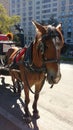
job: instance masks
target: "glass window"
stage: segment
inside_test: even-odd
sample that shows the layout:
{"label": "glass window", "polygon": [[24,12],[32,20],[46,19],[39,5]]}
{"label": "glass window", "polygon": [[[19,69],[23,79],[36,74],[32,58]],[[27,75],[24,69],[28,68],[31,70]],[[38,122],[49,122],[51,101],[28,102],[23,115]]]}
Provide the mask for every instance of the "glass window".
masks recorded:
{"label": "glass window", "polygon": [[26,18],[23,18],[23,21],[26,21]]}
{"label": "glass window", "polygon": [[42,13],[47,13],[51,11],[52,10],[48,9],[46,10],[42,10]]}
{"label": "glass window", "polygon": [[53,8],[53,11],[57,11],[57,8]]}
{"label": "glass window", "polygon": [[31,5],[30,7],[28,7],[29,10],[33,10],[32,9]]}
{"label": "glass window", "polygon": [[65,6],[66,2],[66,0],[64,0],[61,2],[62,6]]}
{"label": "glass window", "polygon": [[73,0],[69,0],[69,4],[73,4]]}
{"label": "glass window", "polygon": [[36,20],[37,18],[39,21],[40,17],[41,16],[36,16]]}
{"label": "glass window", "polygon": [[70,38],[71,38],[71,31],[67,32],[67,37]]}
{"label": "glass window", "polygon": [[21,0],[17,0],[18,4],[20,1]]}
{"label": "glass window", "polygon": [[62,6],[61,9],[61,11],[65,11],[65,6]]}
{"label": "glass window", "polygon": [[42,4],[43,3],[51,2],[51,0],[42,0]]}
{"label": "glass window", "polygon": [[32,19],[32,17],[27,18],[29,19],[30,22]]}
{"label": "glass window", "polygon": [[28,12],[29,16],[33,15],[32,14],[32,11]]}
{"label": "glass window", "polygon": [[37,6],[36,9],[40,9],[40,6]]}
{"label": "glass window", "polygon": [[41,6],[44,8],[46,8],[51,7],[51,4],[47,4],[45,5]]}
{"label": "glass window", "polygon": [[20,8],[20,4],[17,4],[17,8]]}
{"label": "glass window", "polygon": [[15,0],[12,0],[12,3],[15,3]]}
{"label": "glass window", "polygon": [[40,1],[37,1],[36,4],[40,4]]}
{"label": "glass window", "polygon": [[29,1],[29,5],[32,5],[32,1]]}
{"label": "glass window", "polygon": [[16,13],[15,12],[14,8],[13,10],[12,8],[12,14]]}
{"label": "glass window", "polygon": [[40,14],[40,11],[37,11],[36,14]]}
{"label": "glass window", "polygon": [[57,6],[57,3],[53,3],[53,6]]}

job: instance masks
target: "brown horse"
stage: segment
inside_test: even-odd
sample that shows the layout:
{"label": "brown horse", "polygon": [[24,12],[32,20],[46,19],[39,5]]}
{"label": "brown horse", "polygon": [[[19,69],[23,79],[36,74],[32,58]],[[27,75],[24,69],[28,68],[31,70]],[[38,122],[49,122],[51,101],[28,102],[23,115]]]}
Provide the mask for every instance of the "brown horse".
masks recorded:
{"label": "brown horse", "polygon": [[[33,91],[31,89],[31,88],[34,84],[35,86],[35,90],[33,106],[33,116],[37,118],[39,117],[39,113],[37,107],[37,102],[39,97],[39,93],[44,83],[45,79],[47,80],[49,84],[53,85],[58,83],[59,82],[61,78],[60,67],[60,58],[61,48],[63,47],[64,41],[63,36],[61,30],[61,24],[60,24],[56,27],[50,25],[46,26],[42,26],[42,25],[34,21],[33,22],[34,26],[35,24],[36,32],[36,36],[32,45],[32,64],[30,67],[29,63],[27,66],[24,61],[25,61],[25,54],[22,56],[21,57],[18,64],[18,70],[16,70],[10,69],[11,75],[12,75],[17,78],[17,79],[22,81],[24,85],[25,101],[25,108],[24,106],[25,114],[26,118],[30,117],[30,113],[28,107],[28,105],[30,101],[29,94],[29,90]],[[14,47],[9,49],[6,55],[6,62],[9,66],[13,61],[14,57],[16,56],[19,49],[20,48]]]}

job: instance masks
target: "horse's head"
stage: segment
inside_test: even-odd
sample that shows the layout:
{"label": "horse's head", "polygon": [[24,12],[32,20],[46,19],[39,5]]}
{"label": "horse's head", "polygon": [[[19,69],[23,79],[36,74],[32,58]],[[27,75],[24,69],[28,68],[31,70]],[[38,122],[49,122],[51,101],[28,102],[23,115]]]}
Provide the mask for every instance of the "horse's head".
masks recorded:
{"label": "horse's head", "polygon": [[[38,24],[38,23],[33,21],[34,26],[35,24],[37,35],[36,33],[35,43],[37,52],[36,56],[37,56],[39,61],[38,65],[39,67],[43,65],[44,67],[45,65],[46,71],[47,79],[50,84],[54,84],[58,83],[61,78],[60,67],[60,58],[61,48],[63,47],[64,41],[63,36],[61,30],[61,24],[60,24],[56,27],[55,27],[51,25],[45,26],[40,25],[42,24]],[[35,62],[36,64],[37,66],[37,61]]]}

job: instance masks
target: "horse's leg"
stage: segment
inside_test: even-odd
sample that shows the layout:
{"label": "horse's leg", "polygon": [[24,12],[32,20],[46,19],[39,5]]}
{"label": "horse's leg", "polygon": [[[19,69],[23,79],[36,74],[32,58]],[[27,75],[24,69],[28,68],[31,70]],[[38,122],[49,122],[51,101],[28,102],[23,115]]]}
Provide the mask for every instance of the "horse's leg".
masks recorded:
{"label": "horse's leg", "polygon": [[30,122],[31,120],[31,114],[30,114],[28,106],[30,101],[29,96],[29,88],[28,90],[27,86],[24,87],[25,99],[25,106],[24,107],[25,115],[24,115],[27,122]]}
{"label": "horse's leg", "polygon": [[21,81],[17,80],[18,92],[20,95],[21,93],[21,87],[19,82]]}
{"label": "horse's leg", "polygon": [[37,104],[39,97],[39,93],[42,87],[43,83],[43,81],[41,82],[40,83],[35,85],[35,92],[33,105],[32,108],[33,106],[33,117],[37,119],[40,118],[38,109],[37,108]]}
{"label": "horse's leg", "polygon": [[13,89],[14,93],[16,93],[16,89],[15,78],[12,74],[11,77],[13,85]]}
{"label": "horse's leg", "polygon": [[37,103],[39,98],[39,94],[43,86],[45,79],[43,79],[40,83],[35,85],[35,92],[33,105],[32,108],[33,106],[33,117],[37,119],[40,117],[39,114],[39,112],[37,108]]}
{"label": "horse's leg", "polygon": [[33,106],[33,117],[37,119],[40,117],[39,114],[39,112],[37,108],[37,104],[39,97],[39,92],[37,95],[37,92],[34,96],[34,100],[33,104],[32,108]]}
{"label": "horse's leg", "polygon": [[31,114],[30,114],[28,106],[30,101],[29,94],[29,89],[27,85],[28,85],[25,77],[24,71],[24,67],[22,66],[20,67],[21,77],[21,81],[23,81],[23,86],[25,97],[25,104],[24,109],[25,113],[24,118],[25,116],[26,121],[30,122],[31,120]]}

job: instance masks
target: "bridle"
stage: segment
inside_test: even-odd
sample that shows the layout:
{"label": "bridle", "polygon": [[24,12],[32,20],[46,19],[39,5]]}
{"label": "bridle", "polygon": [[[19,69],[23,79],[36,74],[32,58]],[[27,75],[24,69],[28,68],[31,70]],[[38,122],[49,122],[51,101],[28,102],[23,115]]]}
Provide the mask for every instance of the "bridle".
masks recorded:
{"label": "bridle", "polygon": [[[52,30],[49,28],[48,27],[48,32],[47,33],[42,35],[40,39],[40,42],[37,46],[37,52],[39,57],[39,51],[41,53],[42,59],[42,65],[39,67],[36,66],[34,62],[33,64],[33,60],[32,63],[31,67],[28,63],[27,67],[25,63],[25,66],[32,72],[42,73],[41,72],[47,73],[46,67],[46,63],[55,63],[60,64],[60,59],[58,57],[57,51],[55,45],[54,46],[54,47],[56,51],[56,58],[54,59],[51,58],[49,59],[44,56],[45,52],[46,52],[47,46],[45,43],[46,39],[47,38],[52,40],[54,38],[55,40],[56,37],[60,37],[60,35],[54,28],[54,32],[52,28]],[[37,42],[39,42],[38,40]],[[35,44],[34,42],[33,44]]]}
{"label": "bridle", "polygon": [[60,63],[60,59],[55,58],[57,59],[49,59],[45,57],[44,58],[45,48],[44,50],[45,46],[44,48],[45,44],[46,43],[41,42],[43,43],[40,43],[40,47],[42,58],[42,60],[43,64],[50,63]]}
{"label": "bridle", "polygon": [[[48,58],[44,57],[44,53],[45,53],[47,46],[46,47],[45,41],[47,37],[49,40],[50,38],[53,39],[54,38],[56,40],[55,38],[56,38],[56,36],[59,37],[59,34],[57,33],[57,31],[54,30],[54,32],[53,31],[49,29],[49,33],[44,34],[41,39],[41,43],[39,44],[39,46],[38,46],[38,50],[40,50],[42,57],[43,64],[46,64],[46,63],[60,63],[60,59],[57,58],[59,56],[57,56],[58,54],[57,54],[57,50],[56,50],[56,59],[48,59]],[[54,45],[55,48],[55,45]],[[56,49],[56,48],[55,49]]]}

